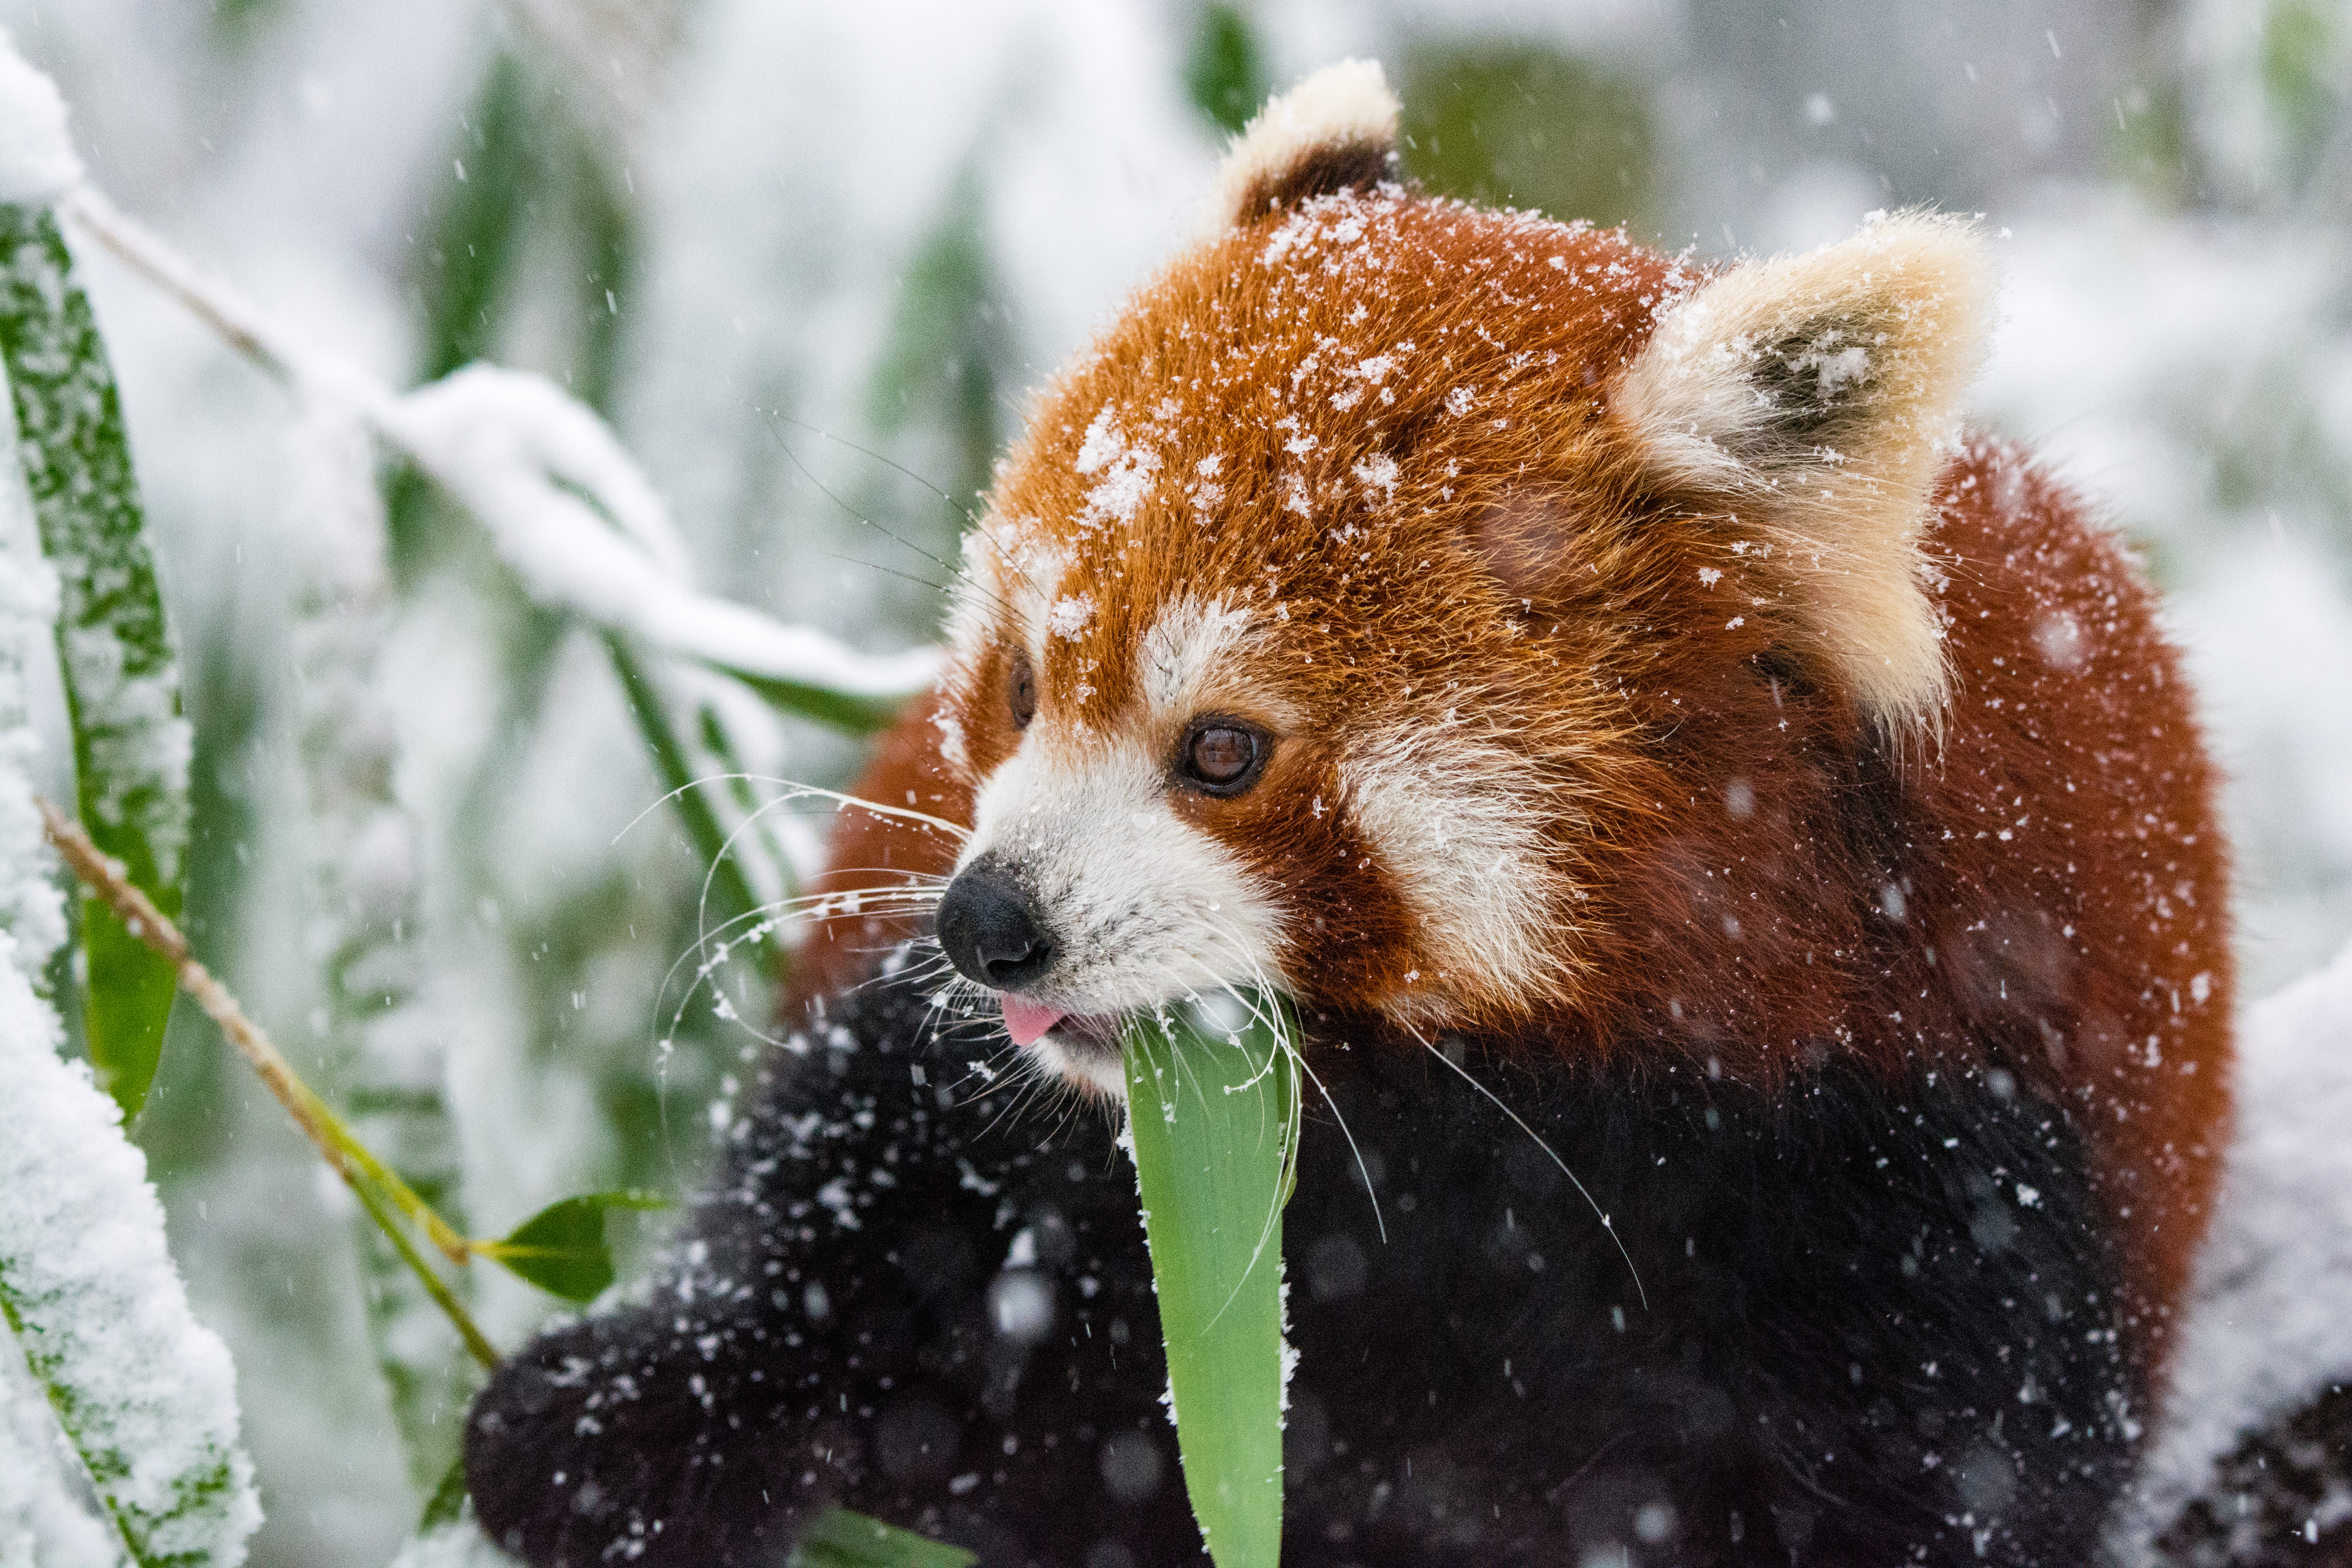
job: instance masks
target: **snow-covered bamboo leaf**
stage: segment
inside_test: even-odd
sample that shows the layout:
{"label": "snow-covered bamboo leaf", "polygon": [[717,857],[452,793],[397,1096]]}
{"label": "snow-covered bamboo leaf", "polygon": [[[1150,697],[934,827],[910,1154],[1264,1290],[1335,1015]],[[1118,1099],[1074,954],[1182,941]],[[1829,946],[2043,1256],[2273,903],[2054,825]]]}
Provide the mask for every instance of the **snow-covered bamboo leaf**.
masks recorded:
{"label": "snow-covered bamboo leaf", "polygon": [[32,1380],[14,1337],[0,1331],[0,1563],[53,1568],[120,1568],[126,1559],[112,1525],[91,1510],[71,1469],[74,1462],[58,1440],[55,1418],[45,1394]]}
{"label": "snow-covered bamboo leaf", "polygon": [[[18,426],[17,450],[46,551],[58,574],[61,605],[56,633],[73,730],[79,814],[93,838],[170,917],[179,913],[188,821],[189,731],[182,716],[178,663],[158,587],[115,380],[88,300],[74,279],[70,258],[54,215],[43,207],[0,205],[0,339]],[[174,971],[99,903],[83,908],[88,1043],[101,1081],[127,1113],[135,1115],[152,1082],[175,989]]]}
{"label": "snow-covered bamboo leaf", "polygon": [[[24,974],[37,982],[67,937],[62,891],[45,871],[50,861],[43,825],[32,795],[32,767],[43,745],[33,721],[29,674],[37,650],[53,636],[58,606],[58,576],[41,552],[37,531],[19,475],[0,464],[0,930],[14,938],[16,957]],[[10,58],[0,53],[0,70]]]}
{"label": "snow-covered bamboo leaf", "polygon": [[[0,923],[18,975],[34,982],[67,936],[60,889],[45,872],[49,856],[28,781],[41,741],[32,723],[26,672],[36,648],[53,635],[57,605],[56,575],[42,556],[27,500],[15,473],[0,466]],[[14,1334],[0,1330],[0,1564],[40,1563],[45,1568],[118,1568],[124,1557],[115,1530],[88,1508],[74,1461],[57,1440],[56,1417]],[[26,67],[0,49],[0,79]],[[13,1047],[0,1039],[0,1056]]]}
{"label": "snow-covered bamboo leaf", "polygon": [[0,1313],[18,1336],[29,1365],[139,1568],[235,1568],[261,1517],[249,1462],[241,1447],[233,1369],[222,1342],[194,1320],[165,1244],[163,1210],[146,1178],[145,1157],[123,1137],[120,1108],[94,1087],[86,1071],[59,1058],[57,1022],[13,962],[15,938],[0,933],[0,1101],[10,1125],[0,1155]]}
{"label": "snow-covered bamboo leaf", "polygon": [[480,1245],[478,1249],[497,1260],[519,1277],[551,1293],[574,1301],[590,1301],[614,1283],[615,1269],[606,1235],[606,1222],[612,1209],[656,1210],[668,1205],[658,1194],[625,1190],[587,1194],[557,1202],[524,1222],[499,1242]]}
{"label": "snow-covered bamboo leaf", "polygon": [[1168,1359],[1171,1400],[1187,1489],[1212,1559],[1221,1568],[1272,1568],[1279,1556],[1282,1511],[1282,1431],[1286,1376],[1281,1259],[1281,1213],[1293,1173],[1299,1101],[1287,1013],[1276,998],[1243,1005],[1222,997],[1130,1025],[1124,1042],[1131,1141]]}
{"label": "snow-covered bamboo leaf", "polygon": [[933,1541],[837,1506],[812,1521],[788,1560],[787,1568],[967,1568],[978,1559],[970,1551]]}

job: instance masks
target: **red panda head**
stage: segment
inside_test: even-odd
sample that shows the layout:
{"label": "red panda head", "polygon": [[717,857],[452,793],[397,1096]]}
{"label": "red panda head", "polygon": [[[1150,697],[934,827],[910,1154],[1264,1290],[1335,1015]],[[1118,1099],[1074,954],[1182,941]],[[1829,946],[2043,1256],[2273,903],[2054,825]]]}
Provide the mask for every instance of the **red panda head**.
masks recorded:
{"label": "red panda head", "polygon": [[1938,217],[1898,216],[1816,255],[1705,272],[1608,233],[1414,195],[1393,181],[1396,107],[1374,66],[1349,63],[1272,102],[1228,156],[1213,231],[1148,287],[1044,395],[967,550],[940,717],[945,759],[974,793],[973,831],[939,914],[942,946],[965,976],[1001,994],[1014,1037],[1063,1073],[1118,1093],[1117,1020],[1181,995],[1249,984],[1423,1026],[1498,1026],[1581,1005],[1622,959],[1616,929],[1664,787],[1655,741],[1678,684],[1744,660],[1779,659],[1856,717],[1898,735],[1933,730],[1945,671],[1917,544],[1928,485],[1986,331],[1990,280],[1969,229]]}

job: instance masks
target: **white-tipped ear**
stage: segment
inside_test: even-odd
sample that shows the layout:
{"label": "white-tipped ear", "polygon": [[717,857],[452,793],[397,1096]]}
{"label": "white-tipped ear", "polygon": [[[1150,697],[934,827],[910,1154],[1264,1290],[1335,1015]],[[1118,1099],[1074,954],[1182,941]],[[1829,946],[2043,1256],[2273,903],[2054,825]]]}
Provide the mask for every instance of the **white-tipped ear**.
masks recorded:
{"label": "white-tipped ear", "polygon": [[1237,226],[1302,200],[1352,185],[1365,187],[1391,177],[1401,107],[1377,62],[1349,59],[1322,68],[1267,103],[1235,139],[1220,167],[1208,207],[1209,224],[1213,230]]}
{"label": "white-tipped ear", "polygon": [[1936,473],[1957,434],[1964,396],[1982,360],[1990,335],[1995,271],[1970,222],[1916,212],[1873,222],[1856,237],[1804,256],[1741,265],[1698,289],[1663,320],[1612,394],[1612,409],[1643,447],[1654,483],[1733,510],[1765,533],[1813,655],[1846,677],[1865,710],[1884,721],[1935,723],[1948,681],[1938,624],[1925,590],[1919,540]]}

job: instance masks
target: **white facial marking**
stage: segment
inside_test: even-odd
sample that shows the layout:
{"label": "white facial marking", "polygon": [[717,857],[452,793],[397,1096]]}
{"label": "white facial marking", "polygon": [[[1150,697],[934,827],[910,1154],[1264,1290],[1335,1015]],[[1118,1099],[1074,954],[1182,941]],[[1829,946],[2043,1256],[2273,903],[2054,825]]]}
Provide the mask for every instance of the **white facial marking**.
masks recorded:
{"label": "white facial marking", "polygon": [[1108,1100],[1123,1100],[1127,1091],[1122,1064],[1118,1058],[1093,1052],[1076,1054],[1065,1049],[1051,1032],[1034,1040],[1027,1049],[1031,1057],[1049,1074],[1065,1080],[1078,1083]]}
{"label": "white facial marking", "polygon": [[1034,645],[1045,616],[1060,598],[1060,586],[1074,563],[1069,551],[1034,518],[991,518],[965,535],[962,550],[967,582],[958,595],[956,611],[950,626],[950,640],[957,647],[982,643],[993,629],[993,618],[1000,604],[1011,604],[1020,612],[1029,635],[1024,641]]}
{"label": "white facial marking", "polygon": [[[1094,613],[1090,598],[1081,605],[1058,592],[1074,562],[1068,550],[1034,518],[991,515],[965,534],[961,548],[962,570],[951,599],[947,626],[948,666],[943,677],[950,689],[972,678],[997,637],[1003,611],[1011,609],[1021,645],[1034,663],[1041,663],[1047,626],[1057,613],[1069,636],[1077,635]],[[954,717],[943,715],[938,721],[942,736],[942,755],[960,765],[970,765],[965,734]]]}
{"label": "white facial marking", "polygon": [[1428,960],[1453,980],[1491,992],[1538,994],[1556,984],[1558,961],[1543,936],[1557,930],[1556,879],[1546,864],[1537,826],[1560,810],[1557,800],[1532,798],[1524,763],[1507,751],[1443,729],[1397,730],[1353,753],[1340,767],[1353,820],[1374,846],[1400,896],[1419,923],[1418,942]]}
{"label": "white facial marking", "polygon": [[1252,637],[1252,617],[1246,610],[1226,608],[1223,600],[1203,601],[1182,596],[1168,603],[1142,640],[1139,668],[1142,691],[1150,713],[1156,719],[1181,721],[1214,705],[1213,677],[1242,673]]}
{"label": "white facial marking", "polygon": [[[1243,864],[1218,842],[1182,820],[1172,807],[1165,762],[1136,738],[1034,731],[978,792],[973,832],[960,864],[993,853],[1030,892],[1060,952],[1042,984],[1023,993],[1031,999],[1082,1016],[1120,1016],[1182,996],[1271,979],[1281,932],[1281,910]],[[1124,1094],[1115,1067],[1088,1072],[1058,1047],[1036,1051],[1041,1064],[1113,1094]]]}

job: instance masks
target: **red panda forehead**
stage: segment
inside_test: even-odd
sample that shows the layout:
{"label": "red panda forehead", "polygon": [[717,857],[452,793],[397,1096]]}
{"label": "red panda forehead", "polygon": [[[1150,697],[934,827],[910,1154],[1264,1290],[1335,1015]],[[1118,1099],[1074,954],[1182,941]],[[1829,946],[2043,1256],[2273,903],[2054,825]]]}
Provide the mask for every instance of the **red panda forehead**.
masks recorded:
{"label": "red panda forehead", "polygon": [[1045,397],[999,485],[975,565],[978,581],[958,645],[990,639],[1026,653],[1045,707],[1107,723],[1144,700],[1153,627],[1218,628],[1194,648],[1195,663],[1248,644],[1251,678],[1319,708],[1334,669],[1412,658],[1482,618],[1499,621],[1513,604],[1458,546],[1471,513],[1491,502],[1495,478],[1550,467],[1549,484],[1571,487],[1607,423],[1600,415],[1607,384],[1647,334],[1657,313],[1697,279],[1616,234],[1403,195],[1393,188],[1374,196],[1330,196],[1198,248],[1146,289]]}
{"label": "red panda forehead", "polygon": [[1280,222],[1246,228],[1190,254],[1145,290],[1046,397],[998,494],[1004,513],[1031,519],[1093,574],[1115,578],[1142,559],[1223,574],[1296,567],[1350,526],[1440,512],[1465,487],[1445,482],[1524,465],[1561,426],[1596,424],[1608,383],[1646,336],[1657,313],[1697,279],[1613,233],[1400,195],[1315,200]]}

